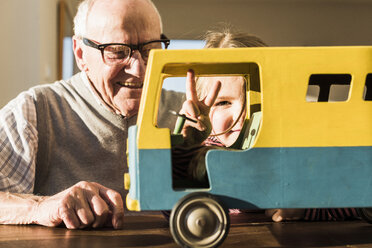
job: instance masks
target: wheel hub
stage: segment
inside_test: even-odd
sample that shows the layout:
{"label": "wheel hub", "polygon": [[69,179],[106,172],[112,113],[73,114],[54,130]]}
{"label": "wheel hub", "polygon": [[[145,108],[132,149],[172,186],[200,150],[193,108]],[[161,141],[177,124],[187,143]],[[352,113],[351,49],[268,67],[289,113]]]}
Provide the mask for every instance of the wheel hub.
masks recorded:
{"label": "wheel hub", "polygon": [[192,234],[199,238],[202,238],[207,237],[214,233],[216,229],[216,218],[212,211],[209,209],[205,207],[201,208],[195,209],[194,210],[190,212],[187,218],[187,228],[190,232]]}

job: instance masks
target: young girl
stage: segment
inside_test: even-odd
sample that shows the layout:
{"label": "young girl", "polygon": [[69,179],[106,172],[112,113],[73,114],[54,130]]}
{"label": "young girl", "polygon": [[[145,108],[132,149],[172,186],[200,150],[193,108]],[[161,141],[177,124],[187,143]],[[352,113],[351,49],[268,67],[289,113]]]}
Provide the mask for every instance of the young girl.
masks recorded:
{"label": "young girl", "polygon": [[[206,77],[195,79],[193,72],[191,70],[187,75],[187,89],[186,91],[187,99],[183,106],[181,112],[200,121],[196,125],[188,122],[183,131],[184,136],[188,145],[199,144],[208,137],[207,142],[212,142],[217,141],[216,145],[224,146],[228,147],[232,145],[238,136],[245,116],[245,88],[246,84],[244,76],[214,77]],[[267,46],[261,39],[255,36],[239,32],[232,32],[228,27],[220,31],[210,31],[206,33],[205,38],[206,43],[205,48],[231,48],[254,47],[262,47]],[[203,133],[203,135],[191,130],[194,128]],[[215,90],[221,87],[220,93]],[[208,136],[211,131],[212,136]],[[215,99],[214,103],[211,102]]]}
{"label": "young girl", "polygon": [[[246,84],[244,76],[213,77],[206,77],[195,79],[193,72],[189,71],[187,75],[186,92],[187,97],[180,112],[190,118],[197,120],[197,124],[187,121],[182,131],[185,141],[185,145],[189,149],[174,149],[173,153],[175,160],[180,157],[190,157],[190,153],[192,158],[183,160],[181,167],[187,169],[186,176],[194,180],[204,183],[208,181],[205,166],[205,155],[208,150],[218,147],[229,147],[235,142],[239,135],[244,122],[246,111],[246,104],[245,100]],[[300,219],[311,220],[342,220],[358,216],[355,209],[274,209],[266,211],[266,214],[271,217],[273,221],[294,220]],[[226,48],[267,46],[259,38],[241,33],[233,33],[227,29],[221,32],[209,32],[206,36],[206,48]],[[178,169],[177,161],[174,161]]]}

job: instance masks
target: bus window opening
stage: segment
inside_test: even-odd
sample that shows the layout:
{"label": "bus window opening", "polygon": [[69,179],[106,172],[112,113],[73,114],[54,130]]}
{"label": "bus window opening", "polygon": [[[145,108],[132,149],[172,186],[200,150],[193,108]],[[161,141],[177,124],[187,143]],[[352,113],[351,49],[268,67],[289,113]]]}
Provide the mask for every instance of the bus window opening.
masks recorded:
{"label": "bus window opening", "polygon": [[310,77],[306,97],[306,101],[311,102],[334,102],[347,101],[348,99],[350,89],[351,79],[352,78],[350,74],[312,74]]}

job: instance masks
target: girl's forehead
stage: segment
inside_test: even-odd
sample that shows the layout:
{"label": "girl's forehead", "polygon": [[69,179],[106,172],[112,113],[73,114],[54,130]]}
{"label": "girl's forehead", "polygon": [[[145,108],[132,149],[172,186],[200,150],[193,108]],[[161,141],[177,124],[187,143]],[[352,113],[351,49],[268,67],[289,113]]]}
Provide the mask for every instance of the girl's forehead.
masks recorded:
{"label": "girl's forehead", "polygon": [[221,88],[217,97],[220,98],[232,97],[233,98],[240,98],[240,97],[243,93],[244,88],[243,87],[244,79],[240,77],[229,77],[231,78],[226,79],[228,78],[222,79],[224,78],[219,79],[221,82]]}
{"label": "girl's forehead", "polygon": [[224,84],[233,83],[243,83],[244,81],[244,77],[242,76],[219,76],[217,77],[206,77],[205,80],[209,83],[219,81]]}
{"label": "girl's forehead", "polygon": [[221,84],[221,88],[218,97],[231,93],[237,94],[241,94],[243,90],[243,85],[245,84],[245,80],[243,76],[238,75],[236,76],[232,76],[229,75],[225,76],[215,76],[203,77],[199,77],[197,81],[197,90],[199,98],[204,98],[213,84],[220,80]]}

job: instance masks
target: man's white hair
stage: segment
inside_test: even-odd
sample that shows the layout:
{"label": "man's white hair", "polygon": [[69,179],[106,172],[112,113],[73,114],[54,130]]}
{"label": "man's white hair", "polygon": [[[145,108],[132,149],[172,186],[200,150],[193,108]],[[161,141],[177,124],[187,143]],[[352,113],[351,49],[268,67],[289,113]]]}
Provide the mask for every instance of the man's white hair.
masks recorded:
{"label": "man's white hair", "polygon": [[[74,18],[74,32],[75,36],[80,37],[84,37],[86,33],[86,23],[89,12],[91,8],[96,0],[82,0],[79,5],[77,11],[77,12]],[[158,16],[160,21],[160,27],[161,33],[163,30],[161,17],[158,10],[154,4],[151,0],[145,0],[147,1],[152,5]]]}

